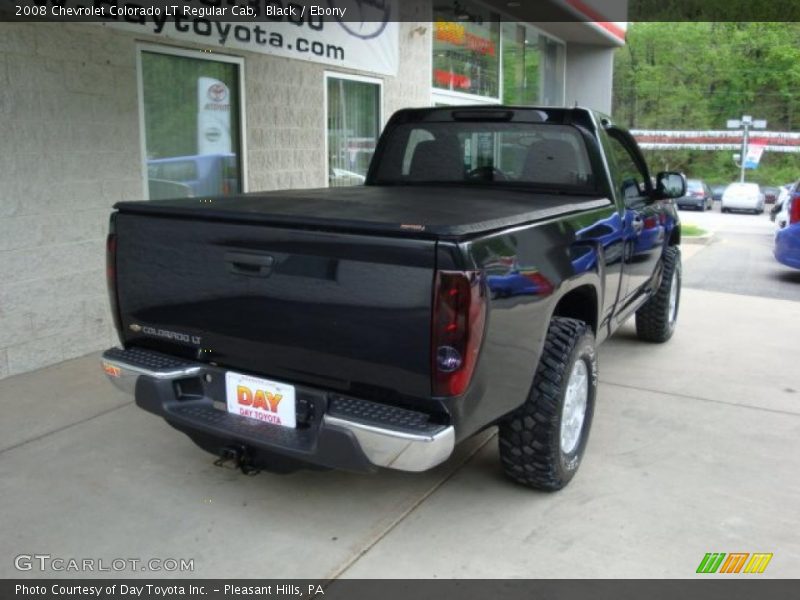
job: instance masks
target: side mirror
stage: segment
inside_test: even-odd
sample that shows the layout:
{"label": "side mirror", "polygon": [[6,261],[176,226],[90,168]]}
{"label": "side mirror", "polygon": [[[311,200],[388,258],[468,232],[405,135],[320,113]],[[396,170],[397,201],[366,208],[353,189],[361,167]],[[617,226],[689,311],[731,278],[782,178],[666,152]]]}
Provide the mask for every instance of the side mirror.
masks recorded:
{"label": "side mirror", "polygon": [[686,194],[687,186],[687,180],[684,174],[679,172],[661,172],[657,174],[656,183],[656,196],[659,198],[678,198],[682,197]]}

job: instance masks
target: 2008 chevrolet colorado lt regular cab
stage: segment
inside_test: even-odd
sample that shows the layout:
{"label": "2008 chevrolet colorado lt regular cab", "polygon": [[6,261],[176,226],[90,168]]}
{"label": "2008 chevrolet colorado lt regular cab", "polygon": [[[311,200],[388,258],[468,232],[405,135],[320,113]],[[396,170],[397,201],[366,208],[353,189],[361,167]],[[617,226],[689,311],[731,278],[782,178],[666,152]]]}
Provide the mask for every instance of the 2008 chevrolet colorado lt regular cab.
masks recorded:
{"label": "2008 chevrolet colorado lt regular cab", "polygon": [[118,203],[108,239],[109,294],[122,346],[103,355],[103,369],[118,386],[134,392],[138,406],[161,416],[203,448],[246,467],[286,471],[305,465],[372,471],[378,466],[420,472],[445,461],[460,441],[492,425],[499,426],[500,457],[507,475],[525,485],[550,490],[562,488],[576,472],[586,445],[595,404],[598,376],[595,347],[635,313],[637,336],[651,342],[667,341],[675,328],[681,280],[679,221],[671,198],[683,196],[687,183],[681,173],[661,173],[653,180],[632,136],[587,109],[453,107],[401,110],[390,119],[380,139],[364,187],[283,191],[223,197]]}

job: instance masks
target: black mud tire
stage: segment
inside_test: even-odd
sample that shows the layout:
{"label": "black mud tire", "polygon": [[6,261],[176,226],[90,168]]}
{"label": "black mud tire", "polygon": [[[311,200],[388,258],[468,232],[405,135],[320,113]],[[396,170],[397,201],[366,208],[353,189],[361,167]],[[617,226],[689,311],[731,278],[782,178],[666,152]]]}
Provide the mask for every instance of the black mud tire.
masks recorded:
{"label": "black mud tire", "polygon": [[[597,387],[597,359],[594,336],[590,327],[583,321],[567,318],[553,318],[548,330],[542,354],[529,395],[524,404],[509,415],[499,425],[499,449],[501,462],[506,475],[513,480],[528,487],[545,491],[557,491],[567,485],[578,470],[588,439],[594,410]],[[562,451],[560,432],[568,380],[575,364],[580,360],[585,361],[588,378],[588,392],[584,419],[575,448],[567,454]]]}
{"label": "black mud tire", "polygon": [[[674,332],[680,305],[681,279],[682,273],[680,247],[670,246],[665,250],[663,258],[663,271],[660,286],[653,296],[641,307],[636,311],[635,318],[636,331],[637,337],[641,340],[654,343],[663,343],[669,340]],[[677,297],[674,318],[670,319],[670,297],[673,284],[677,285]]]}

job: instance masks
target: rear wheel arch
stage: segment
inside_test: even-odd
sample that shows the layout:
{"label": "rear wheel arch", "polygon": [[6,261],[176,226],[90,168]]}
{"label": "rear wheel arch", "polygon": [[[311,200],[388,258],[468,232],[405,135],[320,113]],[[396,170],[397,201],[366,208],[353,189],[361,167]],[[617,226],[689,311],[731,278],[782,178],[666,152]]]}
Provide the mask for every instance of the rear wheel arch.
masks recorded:
{"label": "rear wheel arch", "polygon": [[585,322],[596,337],[599,320],[599,295],[595,286],[590,284],[583,284],[568,291],[560,298],[555,307],[550,319],[559,317],[576,319]]}

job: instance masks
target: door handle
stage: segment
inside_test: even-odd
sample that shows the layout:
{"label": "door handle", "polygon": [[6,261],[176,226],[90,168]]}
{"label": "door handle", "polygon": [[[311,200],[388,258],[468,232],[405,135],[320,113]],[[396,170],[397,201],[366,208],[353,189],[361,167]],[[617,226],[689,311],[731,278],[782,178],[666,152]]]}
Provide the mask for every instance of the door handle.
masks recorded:
{"label": "door handle", "polygon": [[274,263],[274,257],[270,255],[256,254],[237,252],[227,252],[224,257],[228,265],[228,271],[234,274],[255,277],[267,277],[271,274]]}

